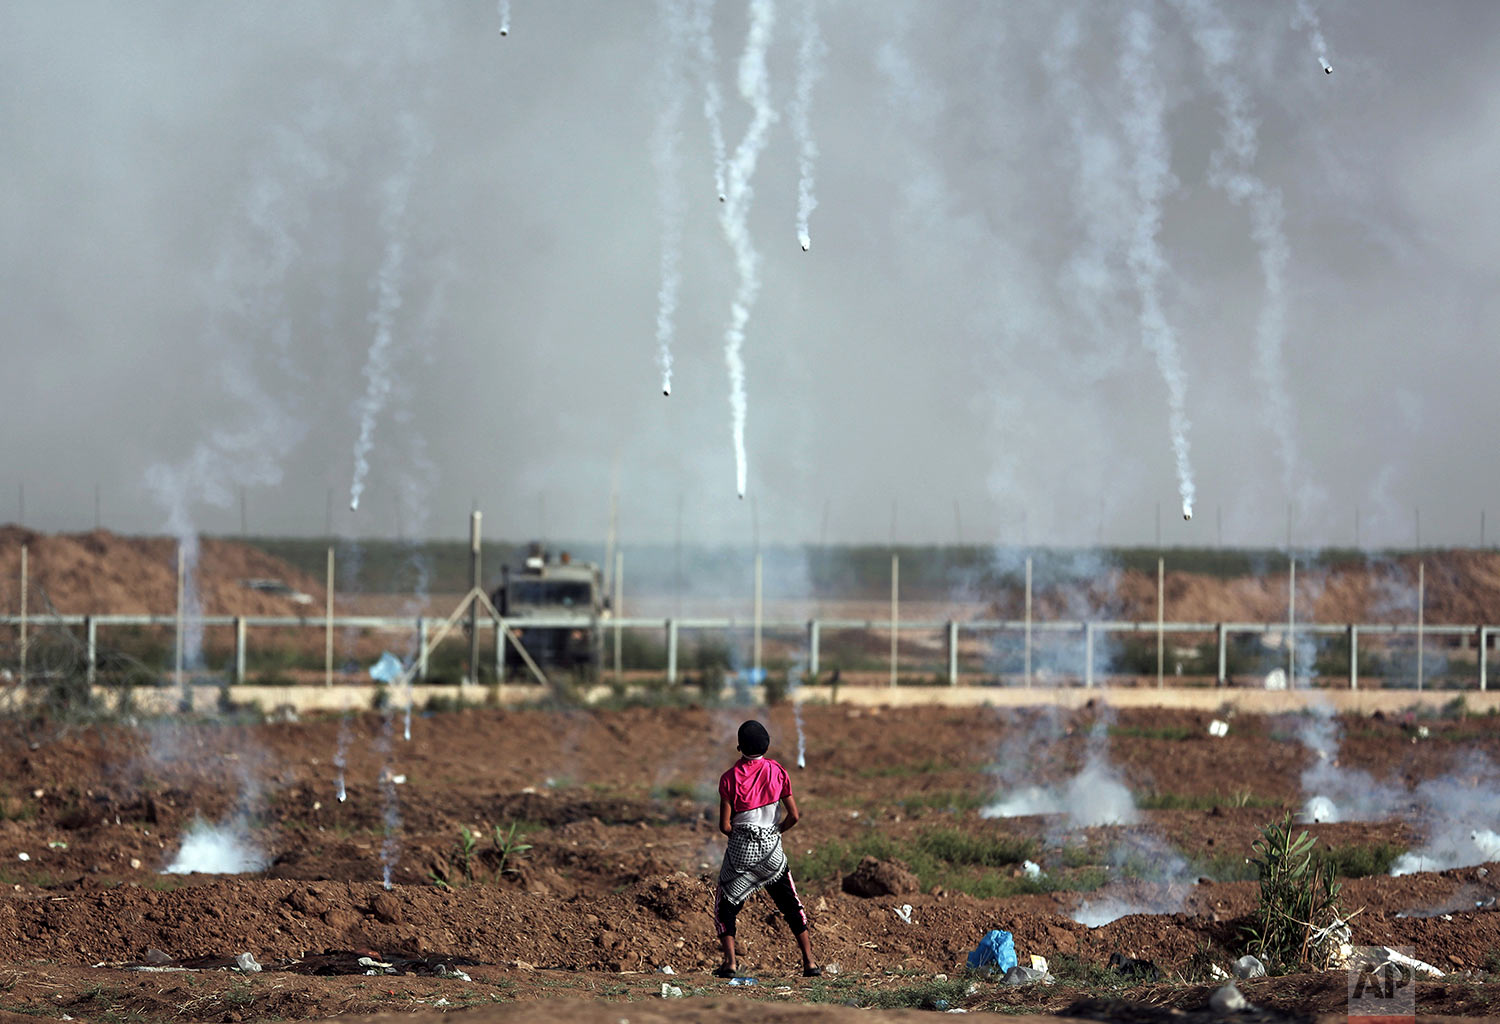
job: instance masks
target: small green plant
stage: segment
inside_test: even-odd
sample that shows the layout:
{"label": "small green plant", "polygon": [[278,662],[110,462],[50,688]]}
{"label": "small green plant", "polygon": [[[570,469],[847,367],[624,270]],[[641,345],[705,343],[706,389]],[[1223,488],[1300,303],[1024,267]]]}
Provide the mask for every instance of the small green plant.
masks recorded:
{"label": "small green plant", "polygon": [[520,841],[525,835],[517,836],[518,823],[512,822],[507,830],[502,831],[501,825],[494,826],[493,833],[494,844],[499,857],[496,873],[503,874],[507,871],[516,871],[515,866],[509,863],[512,857],[518,858],[533,848],[531,844]]}
{"label": "small green plant", "polygon": [[1337,945],[1337,934],[1343,917],[1339,902],[1340,885],[1334,881],[1327,860],[1314,857],[1315,840],[1305,831],[1294,836],[1290,812],[1281,821],[1268,823],[1252,846],[1260,887],[1258,904],[1244,932],[1250,951],[1268,965],[1284,971],[1303,964],[1324,968]]}
{"label": "small green plant", "polygon": [[477,836],[466,826],[460,828],[460,835],[455,845],[456,862],[466,881],[470,882],[474,881],[473,866],[474,854],[478,844]]}
{"label": "small green plant", "polygon": [[1317,853],[1315,858],[1323,863],[1332,878],[1358,878],[1387,875],[1394,861],[1407,852],[1406,848],[1397,844],[1383,841],[1369,845],[1347,845],[1330,847]]}

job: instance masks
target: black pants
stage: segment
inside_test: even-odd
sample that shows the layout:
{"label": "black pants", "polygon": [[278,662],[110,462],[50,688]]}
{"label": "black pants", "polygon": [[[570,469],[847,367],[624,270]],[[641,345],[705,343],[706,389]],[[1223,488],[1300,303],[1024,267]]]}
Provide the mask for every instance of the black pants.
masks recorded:
{"label": "black pants", "polygon": [[[777,880],[767,885],[764,891],[769,895],[788,924],[794,937],[807,931],[808,925],[804,907],[798,896],[789,867]],[[720,896],[715,909],[715,920],[718,935],[736,935],[736,919],[744,904],[734,904]]]}

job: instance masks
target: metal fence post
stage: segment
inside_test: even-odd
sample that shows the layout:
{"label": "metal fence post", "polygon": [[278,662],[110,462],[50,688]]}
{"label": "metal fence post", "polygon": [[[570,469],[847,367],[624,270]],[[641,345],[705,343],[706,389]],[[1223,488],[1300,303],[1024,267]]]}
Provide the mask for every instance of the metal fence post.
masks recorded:
{"label": "metal fence post", "polygon": [[1487,641],[1489,630],[1486,626],[1480,626],[1478,630],[1478,640],[1479,644],[1477,657],[1478,665],[1478,680],[1479,690],[1482,692],[1487,690]]}
{"label": "metal fence post", "polygon": [[247,633],[245,617],[237,615],[234,620],[235,645],[234,650],[234,683],[243,684],[246,680]]}
{"label": "metal fence post", "polygon": [[96,684],[97,672],[97,624],[93,615],[86,615],[84,621],[86,656],[86,681],[88,686],[92,687]]}
{"label": "metal fence post", "polygon": [[1227,685],[1227,630],[1225,622],[1218,622],[1215,627],[1217,644],[1217,672],[1216,685],[1222,687]]}
{"label": "metal fence post", "polygon": [[28,580],[28,547],[22,544],[20,556],[20,611],[19,634],[19,680],[24,686],[27,676],[27,602]]}
{"label": "metal fence post", "polygon": [[676,619],[668,619],[666,624],[667,630],[667,681],[669,685],[678,682],[678,624]]}
{"label": "metal fence post", "polygon": [[1091,688],[1095,685],[1094,670],[1095,627],[1093,622],[1085,622],[1084,627],[1084,657],[1085,661],[1084,676],[1086,688]]}
{"label": "metal fence post", "polygon": [[815,679],[820,671],[820,623],[816,618],[808,622],[808,655],[809,673]]}
{"label": "metal fence post", "polygon": [[416,642],[418,650],[418,677],[424,681],[429,674],[429,660],[427,648],[427,625],[425,617],[418,616],[416,620]]}
{"label": "metal fence post", "polygon": [[947,624],[947,677],[949,686],[956,686],[958,682],[958,656],[959,626],[957,620],[949,620]]}
{"label": "metal fence post", "polygon": [[1349,652],[1349,685],[1351,690],[1358,690],[1358,626],[1350,623],[1347,628]]}

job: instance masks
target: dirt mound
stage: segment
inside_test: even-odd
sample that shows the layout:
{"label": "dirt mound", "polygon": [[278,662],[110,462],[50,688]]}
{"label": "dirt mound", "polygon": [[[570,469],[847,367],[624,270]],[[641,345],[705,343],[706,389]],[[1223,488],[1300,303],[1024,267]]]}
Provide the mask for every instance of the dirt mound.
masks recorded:
{"label": "dirt mound", "polygon": [[[21,546],[28,548],[29,611],[40,614],[48,610],[39,599],[44,596],[58,612],[66,614],[172,614],[176,608],[177,541],[170,538],[122,537],[103,529],[81,534],[44,534],[11,525],[0,527],[0,579],[18,581]],[[252,546],[229,540],[201,538],[196,578],[203,613],[213,615],[289,615],[320,614],[325,597],[321,582]],[[277,579],[314,600],[301,604],[290,597],[250,590],[242,582],[251,579]],[[19,609],[16,585],[10,581],[0,589],[0,607],[12,613]]]}

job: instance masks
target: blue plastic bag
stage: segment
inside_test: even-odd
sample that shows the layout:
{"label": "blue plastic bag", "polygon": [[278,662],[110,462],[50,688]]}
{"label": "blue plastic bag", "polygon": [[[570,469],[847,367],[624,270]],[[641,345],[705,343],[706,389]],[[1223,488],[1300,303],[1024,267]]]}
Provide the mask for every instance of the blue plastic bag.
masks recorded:
{"label": "blue plastic bag", "polygon": [[1017,956],[1015,951],[1013,937],[1010,932],[996,929],[988,931],[980,941],[977,948],[968,954],[967,963],[970,968],[980,968],[993,967],[1003,972],[1017,965]]}
{"label": "blue plastic bag", "polygon": [[400,675],[403,670],[402,662],[389,652],[383,652],[381,657],[369,670],[369,674],[374,681],[392,684]]}

